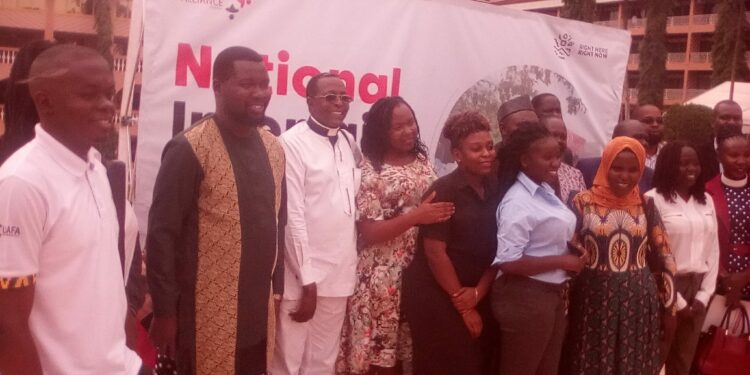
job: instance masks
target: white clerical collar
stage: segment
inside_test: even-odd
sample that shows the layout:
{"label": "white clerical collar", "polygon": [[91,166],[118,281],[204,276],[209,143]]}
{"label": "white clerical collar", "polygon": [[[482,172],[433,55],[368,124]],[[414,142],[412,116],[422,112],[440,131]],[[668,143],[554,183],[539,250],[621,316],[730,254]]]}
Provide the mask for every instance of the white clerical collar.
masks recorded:
{"label": "white clerical collar", "polygon": [[725,185],[729,187],[736,188],[742,188],[746,186],[748,181],[748,179],[747,175],[741,180],[734,180],[727,177],[723,174],[721,176],[721,182]]}
{"label": "white clerical collar", "polygon": [[316,119],[311,115],[310,118],[312,120],[311,124],[311,128],[317,133],[325,136],[332,137],[336,137],[340,129],[341,128],[331,128],[324,125]]}

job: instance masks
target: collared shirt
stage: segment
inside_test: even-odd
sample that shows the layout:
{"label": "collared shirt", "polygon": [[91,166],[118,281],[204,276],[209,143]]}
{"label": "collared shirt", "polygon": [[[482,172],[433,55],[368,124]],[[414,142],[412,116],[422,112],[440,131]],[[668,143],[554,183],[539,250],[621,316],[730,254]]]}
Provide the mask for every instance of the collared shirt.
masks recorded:
{"label": "collared shirt", "polygon": [[[321,134],[313,129],[317,126],[306,121],[299,123],[281,135],[281,139],[286,155],[287,201],[287,225],[285,231],[285,278],[284,299],[298,299],[301,295],[301,286],[316,283],[318,296],[334,297],[349,296],[353,292],[357,259],[355,222],[356,216],[355,198],[360,184],[361,172],[355,159],[355,138],[344,130],[339,130],[332,134]],[[329,137],[335,137],[332,142]]]}
{"label": "collared shirt", "polygon": [[430,267],[424,247],[424,239],[431,239],[446,243],[446,254],[450,259],[461,286],[474,287],[491,265],[496,246],[496,235],[497,227],[494,215],[499,199],[497,180],[492,174],[483,180],[484,193],[482,198],[470,185],[465,173],[461,168],[457,168],[451,173],[436,180],[424,195],[435,193],[434,202],[449,202],[454,204],[455,211],[451,219],[441,222],[419,226],[417,251],[411,264],[404,273],[404,283],[409,283],[412,290],[420,290],[414,285],[428,285],[440,289]]}
{"label": "collared shirt", "polygon": [[[507,192],[497,210],[498,231],[497,236],[497,253],[493,264],[497,265],[518,260],[523,256],[539,257],[563,255],[569,253],[567,243],[572,237],[575,229],[576,219],[574,214],[566,207],[547,183],[537,184],[520,171],[515,184]],[[560,284],[570,278],[565,270],[559,269],[552,271],[529,276],[537,280],[550,283]]]}
{"label": "collared shirt", "polygon": [[[655,205],[659,212],[665,227],[670,246],[676,262],[677,274],[694,273],[704,274],[700,289],[697,293],[695,298],[701,301],[706,306],[715,289],[718,272],[719,256],[718,230],[717,219],[713,201],[706,192],[706,204],[701,204],[691,196],[687,202],[680,197],[675,197],[674,202],[667,201],[662,194],[657,193],[655,188],[643,195],[653,198]],[[676,303],[678,309],[684,309],[688,304],[678,292]]]}
{"label": "collared shirt", "polygon": [[49,374],[135,374],[142,361],[125,344],[124,324],[127,307],[123,277],[118,249],[118,224],[108,180],[98,152],[91,148],[85,161],[79,157],[37,125],[35,138],[12,155],[0,169],[0,288],[5,289],[35,286],[33,306],[29,318],[29,327],[38,352],[43,372]]}
{"label": "collared shirt", "polygon": [[652,155],[646,155],[645,164],[646,167],[653,169],[655,169],[656,163],[657,158],[659,153],[663,147],[666,143],[667,142],[660,142],[657,147],[656,153]]}

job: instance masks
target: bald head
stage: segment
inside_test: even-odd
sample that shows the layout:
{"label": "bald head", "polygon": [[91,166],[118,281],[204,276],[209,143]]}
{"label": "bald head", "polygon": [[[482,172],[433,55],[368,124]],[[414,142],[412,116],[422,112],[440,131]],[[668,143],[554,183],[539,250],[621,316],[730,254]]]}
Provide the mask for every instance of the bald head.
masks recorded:
{"label": "bald head", "polygon": [[741,129],[743,122],[743,116],[742,109],[737,102],[730,100],[723,100],[716,104],[713,110],[713,121],[712,126],[716,135],[719,128],[726,127],[738,128]]}
{"label": "bald head", "polygon": [[644,145],[644,149],[647,145],[647,132],[646,128],[644,124],[637,120],[632,119],[630,120],[624,120],[617,124],[614,129],[612,137],[613,139],[617,137],[622,136],[632,138],[637,140]]}

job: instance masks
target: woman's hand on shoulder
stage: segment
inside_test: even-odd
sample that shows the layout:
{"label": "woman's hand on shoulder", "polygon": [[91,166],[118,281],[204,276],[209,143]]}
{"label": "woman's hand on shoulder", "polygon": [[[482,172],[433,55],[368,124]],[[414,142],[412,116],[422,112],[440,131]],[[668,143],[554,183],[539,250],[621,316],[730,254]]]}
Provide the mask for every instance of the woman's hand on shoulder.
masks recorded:
{"label": "woman's hand on shoulder", "polygon": [[417,224],[432,224],[446,221],[454,214],[455,210],[453,203],[449,202],[432,202],[436,196],[436,192],[434,191],[426,197],[419,206],[418,206],[412,211]]}

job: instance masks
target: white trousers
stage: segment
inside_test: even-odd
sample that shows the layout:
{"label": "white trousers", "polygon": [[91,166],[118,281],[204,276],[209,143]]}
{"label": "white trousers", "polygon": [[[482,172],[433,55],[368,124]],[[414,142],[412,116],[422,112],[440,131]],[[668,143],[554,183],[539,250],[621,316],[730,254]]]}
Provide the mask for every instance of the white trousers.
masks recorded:
{"label": "white trousers", "polygon": [[314,317],[307,322],[301,323],[292,320],[289,314],[297,310],[299,300],[289,300],[285,299],[281,301],[275,344],[275,351],[269,371],[271,375],[334,375],[335,364],[339,350],[341,331],[346,311],[347,297],[318,297]]}

